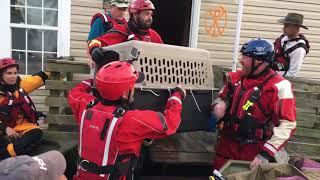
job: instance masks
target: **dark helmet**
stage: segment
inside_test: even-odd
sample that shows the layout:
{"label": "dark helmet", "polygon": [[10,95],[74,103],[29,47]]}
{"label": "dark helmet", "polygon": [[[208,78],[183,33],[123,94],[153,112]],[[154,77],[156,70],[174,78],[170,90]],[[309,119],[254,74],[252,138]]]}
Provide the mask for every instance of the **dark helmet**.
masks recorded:
{"label": "dark helmet", "polygon": [[275,53],[273,44],[269,41],[265,39],[260,39],[260,38],[258,39],[254,39],[248,42],[243,45],[240,51],[242,54],[257,60],[261,60],[270,63],[273,61]]}

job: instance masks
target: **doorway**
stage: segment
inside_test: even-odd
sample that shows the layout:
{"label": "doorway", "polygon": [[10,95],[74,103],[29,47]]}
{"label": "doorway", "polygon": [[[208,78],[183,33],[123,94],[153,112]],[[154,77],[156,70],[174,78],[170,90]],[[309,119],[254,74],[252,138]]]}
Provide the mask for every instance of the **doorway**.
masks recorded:
{"label": "doorway", "polygon": [[188,47],[189,45],[190,24],[191,20],[192,0],[151,0],[154,4],[156,8],[155,12],[154,12],[152,28],[156,30],[160,35],[165,44],[168,44]]}

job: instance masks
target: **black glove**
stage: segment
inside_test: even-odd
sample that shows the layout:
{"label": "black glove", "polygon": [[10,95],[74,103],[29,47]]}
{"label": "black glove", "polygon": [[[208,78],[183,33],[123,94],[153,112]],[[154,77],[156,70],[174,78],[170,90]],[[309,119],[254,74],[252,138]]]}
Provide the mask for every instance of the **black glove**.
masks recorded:
{"label": "black glove", "polygon": [[92,59],[95,63],[99,64],[104,60],[104,56],[103,49],[100,47],[96,47],[98,48],[94,48],[91,54]]}
{"label": "black glove", "polygon": [[186,95],[186,90],[185,90],[181,87],[177,86],[174,90],[174,92],[178,92],[181,96],[183,101],[185,99]]}
{"label": "black glove", "polygon": [[119,56],[121,56],[117,52],[110,50],[105,51],[100,47],[94,49],[91,55],[92,56],[92,60],[96,63],[97,70],[99,70],[102,66],[111,62],[116,61],[120,59]]}

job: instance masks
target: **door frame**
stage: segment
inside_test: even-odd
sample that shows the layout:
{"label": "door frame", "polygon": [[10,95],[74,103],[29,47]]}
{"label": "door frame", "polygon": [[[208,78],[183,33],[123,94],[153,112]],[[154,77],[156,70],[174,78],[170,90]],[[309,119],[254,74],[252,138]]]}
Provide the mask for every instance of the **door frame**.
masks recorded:
{"label": "door frame", "polygon": [[201,0],[192,0],[192,6],[190,24],[189,42],[189,47],[196,48],[197,48],[198,38],[198,34],[200,18],[201,8]]}

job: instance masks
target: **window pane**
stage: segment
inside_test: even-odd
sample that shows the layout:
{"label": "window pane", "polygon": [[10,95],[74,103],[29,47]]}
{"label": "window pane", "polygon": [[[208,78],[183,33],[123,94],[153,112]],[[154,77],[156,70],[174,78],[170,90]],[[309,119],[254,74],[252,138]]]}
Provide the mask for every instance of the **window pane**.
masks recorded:
{"label": "window pane", "polygon": [[25,4],[25,0],[11,0],[11,5],[24,5]]}
{"label": "window pane", "polygon": [[25,8],[13,7],[11,7],[11,23],[20,23],[24,24],[25,22]]}
{"label": "window pane", "polygon": [[44,0],[44,8],[51,8],[58,9],[58,0]]}
{"label": "window pane", "polygon": [[42,70],[42,57],[41,53],[28,53],[28,70],[27,74],[31,75],[35,74],[40,71]]}
{"label": "window pane", "polygon": [[24,49],[26,49],[25,45],[26,39],[26,32],[25,34],[26,29],[20,28],[12,28],[12,49],[26,50]]}
{"label": "window pane", "polygon": [[27,6],[40,7],[42,7],[42,0],[27,0]]}
{"label": "window pane", "polygon": [[42,34],[41,30],[32,29],[28,29],[27,31],[28,37],[28,50],[38,51],[42,51]]}
{"label": "window pane", "polygon": [[46,60],[50,59],[54,58],[53,59],[57,58],[57,54],[44,54],[44,62],[46,62]]}
{"label": "window pane", "polygon": [[57,52],[57,31],[44,31],[44,51],[53,52]]}
{"label": "window pane", "polygon": [[25,57],[26,57],[25,52],[21,52],[13,51],[12,54],[12,58],[16,59],[18,64],[19,64],[19,69],[18,73],[21,74],[26,74]]}
{"label": "window pane", "polygon": [[28,8],[27,11],[27,24],[38,25],[42,25],[42,10],[40,9],[36,9]]}
{"label": "window pane", "polygon": [[58,25],[58,11],[54,10],[44,10],[44,25],[57,27]]}

